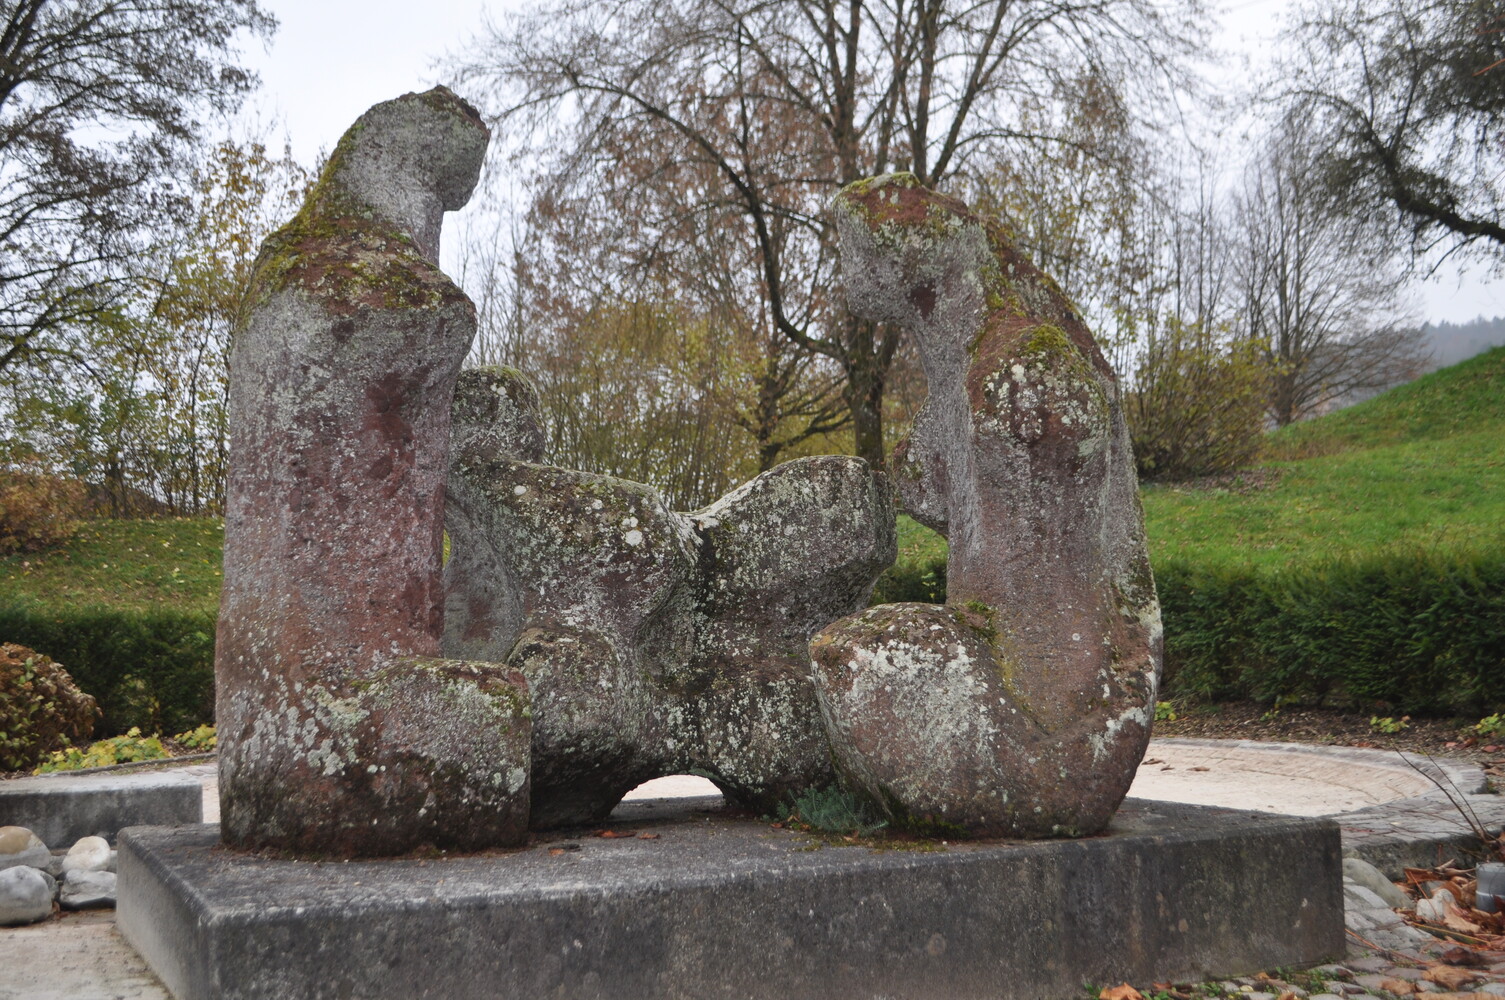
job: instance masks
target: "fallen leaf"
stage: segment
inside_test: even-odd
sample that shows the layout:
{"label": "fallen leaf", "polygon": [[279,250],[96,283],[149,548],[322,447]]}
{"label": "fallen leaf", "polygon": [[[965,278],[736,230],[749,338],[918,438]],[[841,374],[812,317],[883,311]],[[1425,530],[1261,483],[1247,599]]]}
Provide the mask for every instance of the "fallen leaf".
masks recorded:
{"label": "fallen leaf", "polygon": [[638,835],[638,839],[651,840],[660,839],[661,835],[657,833],[642,833]]}
{"label": "fallen leaf", "polygon": [[1173,769],[1173,766],[1167,765],[1161,768],[1162,771],[1168,771]]}
{"label": "fallen leaf", "polygon": [[1133,987],[1125,982],[1118,986],[1105,988],[1100,991],[1098,1000],[1144,1000],[1143,995]]}
{"label": "fallen leaf", "polygon": [[1385,979],[1380,982],[1379,987],[1381,989],[1397,995],[1408,995],[1417,991],[1416,985],[1408,981],[1397,979]]}
{"label": "fallen leaf", "polygon": [[1488,960],[1480,953],[1472,949],[1460,947],[1454,947],[1443,952],[1439,957],[1441,962],[1453,966],[1479,968],[1488,964]]}
{"label": "fallen leaf", "polygon": [[[1146,759],[1141,762],[1143,766],[1158,764],[1162,764],[1164,760],[1158,759]],[[1155,988],[1159,989],[1162,988],[1157,985]]]}
{"label": "fallen leaf", "polygon": [[1435,966],[1426,970],[1422,976],[1424,980],[1438,984],[1446,990],[1456,992],[1464,985],[1475,981],[1481,977],[1475,972],[1454,966]]}
{"label": "fallen leaf", "polygon": [[598,837],[608,839],[632,838],[634,836],[631,832],[623,833],[619,833],[608,829],[602,831],[597,834]]}
{"label": "fallen leaf", "polygon": [[1281,992],[1277,1000],[1298,1000],[1297,994],[1291,991]]}
{"label": "fallen leaf", "polygon": [[1195,772],[1205,772],[1209,770],[1209,768],[1202,766],[1195,766],[1189,769]]}
{"label": "fallen leaf", "polygon": [[561,848],[552,848],[547,852],[552,856],[558,856],[567,853],[565,849]]}

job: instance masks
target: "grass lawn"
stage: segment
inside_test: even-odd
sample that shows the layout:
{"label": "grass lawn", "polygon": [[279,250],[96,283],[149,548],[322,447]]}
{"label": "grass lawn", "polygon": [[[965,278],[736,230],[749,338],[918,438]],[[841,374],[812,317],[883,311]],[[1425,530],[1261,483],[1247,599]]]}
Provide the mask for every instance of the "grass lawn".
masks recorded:
{"label": "grass lawn", "polygon": [[0,602],[62,606],[102,606],[135,611],[173,607],[184,610],[216,610],[218,603],[223,531],[222,519],[178,519],[86,522],[68,545],[41,553],[23,553],[0,557]]}
{"label": "grass lawn", "polygon": [[[1155,565],[1236,566],[1271,571],[1315,561],[1400,550],[1464,553],[1505,552],[1505,348],[1429,375],[1368,402],[1270,434],[1267,450],[1268,487],[1245,489],[1146,484],[1142,490],[1152,561]],[[928,563],[945,559],[945,540],[906,517],[899,518],[899,563]]]}

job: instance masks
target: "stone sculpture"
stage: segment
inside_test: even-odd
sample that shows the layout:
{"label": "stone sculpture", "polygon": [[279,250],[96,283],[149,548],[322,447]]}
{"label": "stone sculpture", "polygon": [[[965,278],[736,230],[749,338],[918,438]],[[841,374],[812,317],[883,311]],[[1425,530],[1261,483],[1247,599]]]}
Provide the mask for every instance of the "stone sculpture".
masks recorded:
{"label": "stone sculpture", "polygon": [[1145,544],[1134,467],[1116,379],[1076,310],[1052,282],[1012,247],[1001,229],[951,199],[923,189],[911,175],[897,174],[850,185],[835,202],[850,307],[873,320],[901,324],[919,345],[929,396],[894,460],[894,476],[907,512],[949,538],[947,605],[898,604],[875,607],[837,622],[813,638],[815,680],[836,763],[845,778],[898,821],[927,821],[997,836],[1086,835],[1104,828],[1126,793],[1149,738],[1161,662],[1160,616]]}
{"label": "stone sculpture", "polygon": [[[465,850],[519,843],[528,830],[602,820],[629,789],[652,777],[689,771],[709,775],[731,799],[763,812],[843,782],[898,820],[993,835],[1087,834],[1104,826],[1126,791],[1147,741],[1160,664],[1159,620],[1117,382],[1074,308],[995,228],[901,174],[848,187],[836,203],[851,305],[872,319],[903,324],[919,343],[930,390],[911,436],[895,455],[899,491],[912,514],[949,537],[948,604],[863,607],[875,579],[896,555],[889,482],[855,457],[825,456],[781,464],[696,513],[675,513],[649,486],[546,465],[536,392],[512,369],[459,370],[475,330],[474,307],[436,266],[442,214],[468,201],[489,137],[476,112],[444,88],[375,105],[345,135],[297,217],[261,248],[234,343],[224,582],[217,651],[222,837],[232,846],[345,857],[399,854],[425,845]],[[452,558],[441,570],[441,532],[448,527]]]}
{"label": "stone sculpture", "polygon": [[475,111],[443,87],[376,105],[345,134],[296,218],[267,240],[258,258],[233,346],[230,414],[233,433],[228,481],[223,593],[216,654],[222,838],[233,846],[341,856],[391,855],[422,845],[466,849],[518,842],[526,832],[532,720],[526,683],[514,671],[494,663],[439,659],[442,624],[441,536],[452,388],[475,331],[474,307],[437,267],[441,216],[466,204],[478,176],[489,133]]}
{"label": "stone sculpture", "polygon": [[692,771],[709,775],[732,799],[767,812],[807,790],[837,783],[809,674],[807,640],[820,627],[863,606],[874,580],[895,558],[893,516],[886,484],[857,459],[832,455],[787,463],[752,480],[701,512],[673,513],[655,491],[641,484],[538,464],[543,451],[533,390],[520,374],[503,368],[463,372],[455,399],[447,527],[452,541],[447,586],[445,656],[507,663],[528,678],[534,709],[531,824],[544,828],[603,819],[627,790],[652,777]]}

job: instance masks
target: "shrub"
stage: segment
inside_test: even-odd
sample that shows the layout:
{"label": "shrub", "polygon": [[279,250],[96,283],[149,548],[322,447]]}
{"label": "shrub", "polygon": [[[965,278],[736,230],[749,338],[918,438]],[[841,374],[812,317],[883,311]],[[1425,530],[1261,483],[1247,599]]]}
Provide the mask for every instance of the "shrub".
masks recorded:
{"label": "shrub", "polygon": [[75,740],[87,739],[91,735],[99,710],[94,698],[81,691],[64,668],[49,658],[20,645],[0,644],[0,770],[28,769],[56,746]]}
{"label": "shrub", "polygon": [[58,545],[70,539],[77,531],[85,508],[86,494],[84,486],[77,481],[53,476],[4,470],[0,475],[0,553],[37,551]]}
{"label": "shrub", "polygon": [[14,603],[0,606],[0,635],[6,635],[68,663],[80,686],[94,693],[103,712],[100,727],[105,734],[119,734],[136,725],[146,732],[181,732],[213,720],[213,666],[215,621],[213,613],[166,609],[141,611],[96,607],[60,607]]}
{"label": "shrub", "polygon": [[912,563],[902,562],[893,564],[875,583],[869,603],[875,605],[905,602],[945,603],[947,559],[943,555],[938,559]]}
{"label": "shrub", "polygon": [[1183,479],[1229,472],[1248,465],[1258,458],[1264,439],[1265,414],[1268,401],[1269,370],[1256,342],[1227,340],[1198,326],[1173,323],[1148,348],[1134,371],[1133,388],[1125,394],[1125,414],[1130,428],[1136,464],[1142,479]]}
{"label": "shrub", "polygon": [[217,741],[216,727],[208,725],[200,725],[193,730],[177,734],[173,738],[175,742],[188,749],[197,752],[209,752],[216,749]]}
{"label": "shrub", "polygon": [[887,825],[864,800],[849,791],[834,786],[826,788],[809,790],[797,797],[784,821],[795,827],[807,827],[818,831],[844,835],[869,836]]}
{"label": "shrub", "polygon": [[34,770],[38,774],[81,769],[165,758],[170,756],[158,737],[142,737],[139,728],[132,727],[127,733],[91,744],[85,751],[72,746],[52,753],[47,760]]}

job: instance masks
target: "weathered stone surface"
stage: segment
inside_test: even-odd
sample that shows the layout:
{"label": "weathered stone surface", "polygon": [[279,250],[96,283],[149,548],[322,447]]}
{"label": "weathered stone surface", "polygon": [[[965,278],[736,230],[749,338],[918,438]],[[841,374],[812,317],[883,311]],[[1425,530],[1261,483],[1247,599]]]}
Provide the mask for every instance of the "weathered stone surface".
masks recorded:
{"label": "weathered stone surface", "polygon": [[79,839],[68,851],[62,863],[62,870],[65,874],[82,871],[105,871],[110,867],[112,851],[107,841],[97,836],[90,836]]}
{"label": "weathered stone surface", "polygon": [[543,465],[535,394],[522,376],[504,368],[462,374],[455,401],[446,525],[450,534],[444,654],[507,663],[526,676],[533,698],[532,826],[547,827],[599,820],[634,786],[654,777],[693,770],[708,774],[733,798],[765,811],[807,789],[835,784],[822,722],[809,681],[807,643],[815,629],[862,606],[875,578],[895,557],[893,515],[886,486],[858,459],[832,456],[785,463],[693,515],[671,511],[656,492],[642,484]]}
{"label": "weathered stone surface", "polygon": [[117,873],[105,871],[89,871],[79,870],[66,873],[57,899],[63,909],[74,910],[115,906],[117,898]]}
{"label": "weathered stone surface", "polygon": [[18,866],[41,868],[46,866],[51,857],[50,852],[45,843],[27,828],[16,826],[0,827],[0,870]]}
{"label": "weathered stone surface", "polygon": [[929,395],[894,463],[897,487],[909,513],[948,537],[947,606],[900,605],[875,608],[830,626],[812,641],[816,681],[839,769],[895,819],[957,823],[977,833],[1020,836],[1085,835],[1103,828],[1124,796],[1147,744],[1161,662],[1160,613],[1147,556],[1129,439],[1116,379],[1077,312],[1051,281],[1011,247],[999,228],[901,174],[853,184],[835,202],[850,307],[871,319],[900,324],[917,340],[926,373]]}
{"label": "weathered stone surface", "polygon": [[1345,858],[1343,862],[1343,873],[1346,878],[1375,894],[1388,907],[1398,909],[1409,909],[1412,905],[1412,900],[1374,866],[1360,858]]}
{"label": "weathered stone surface", "polygon": [[179,999],[383,998],[605,997],[640,1000],[1022,1000],[1083,995],[1082,983],[1192,982],[1330,958],[1344,949],[1337,828],[1329,821],[1130,801],[1102,837],[1075,842],[934,844],[922,852],[816,845],[800,834],[723,813],[685,811],[654,824],[657,839],[583,837],[568,851],[548,841],[500,855],[321,866],[217,851],[212,828],[132,829],[122,834],[118,927]]}
{"label": "weathered stone surface", "polygon": [[465,204],[477,178],[489,134],[475,111],[448,91],[440,88],[375,105],[345,134],[297,217],[263,244],[233,344],[224,582],[216,660],[223,837],[233,846],[348,856],[394,854],[425,844],[466,849],[513,843],[524,833],[530,743],[528,693],[520,675],[494,664],[438,661],[442,624],[441,537],[452,389],[476,327],[472,303],[436,266],[442,215]]}
{"label": "weathered stone surface", "polygon": [[53,897],[48,876],[37,868],[26,865],[18,865],[0,871],[0,926],[15,926],[37,922],[49,916],[52,911]]}

